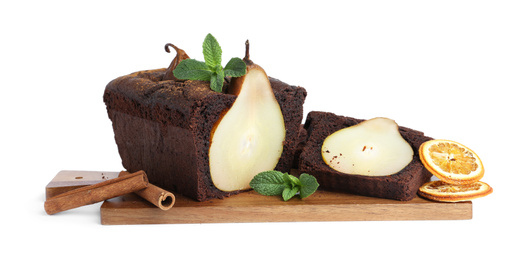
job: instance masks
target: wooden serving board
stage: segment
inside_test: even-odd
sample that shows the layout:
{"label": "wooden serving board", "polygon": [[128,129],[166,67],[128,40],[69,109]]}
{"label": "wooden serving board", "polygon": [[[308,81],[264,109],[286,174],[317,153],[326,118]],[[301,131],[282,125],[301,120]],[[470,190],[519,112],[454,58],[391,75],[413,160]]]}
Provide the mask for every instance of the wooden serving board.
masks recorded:
{"label": "wooden serving board", "polygon": [[[216,199],[204,202],[198,202],[175,193],[175,205],[169,211],[163,211],[135,194],[129,194],[105,201],[101,206],[101,223],[105,225],[140,224],[170,224],[193,223],[233,223],[256,222],[281,222],[342,221],[414,220],[463,220],[472,218],[472,202],[445,203],[431,201],[418,197],[406,202],[347,194],[330,192],[320,190],[304,200],[297,197],[285,202],[279,197],[262,196],[254,191],[249,191],[223,199]],[[76,172],[84,174],[97,172]]]}

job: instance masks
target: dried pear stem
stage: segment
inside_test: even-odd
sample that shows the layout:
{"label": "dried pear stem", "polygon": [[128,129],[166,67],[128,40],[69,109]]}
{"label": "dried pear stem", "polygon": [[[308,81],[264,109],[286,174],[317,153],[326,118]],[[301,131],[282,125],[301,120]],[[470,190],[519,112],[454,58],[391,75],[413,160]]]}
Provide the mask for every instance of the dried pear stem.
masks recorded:
{"label": "dried pear stem", "polygon": [[170,53],[170,47],[174,48],[176,52],[176,56],[175,57],[166,71],[164,75],[162,80],[168,80],[183,81],[179,79],[178,79],[173,75],[173,71],[182,60],[188,59],[190,58],[186,53],[184,50],[180,49],[174,45],[168,42],[165,46],[165,51],[169,53]]}
{"label": "dried pear stem", "polygon": [[245,43],[246,50],[245,51],[245,58],[244,56],[243,60],[246,64],[247,65],[251,65],[253,63],[250,59],[249,50],[249,41],[248,39]]}
{"label": "dried pear stem", "polygon": [[245,55],[244,59],[250,60],[249,59],[249,41],[248,39],[245,43],[246,48],[245,49]]}

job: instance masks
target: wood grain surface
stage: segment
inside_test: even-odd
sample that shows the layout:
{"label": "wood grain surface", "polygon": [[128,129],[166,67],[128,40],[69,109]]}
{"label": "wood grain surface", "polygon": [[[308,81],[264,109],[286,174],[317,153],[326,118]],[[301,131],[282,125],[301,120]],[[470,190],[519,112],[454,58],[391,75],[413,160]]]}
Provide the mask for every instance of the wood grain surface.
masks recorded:
{"label": "wood grain surface", "polygon": [[203,202],[197,202],[176,194],[176,203],[173,208],[167,211],[162,211],[154,207],[149,203],[132,194],[105,201],[101,207],[101,223],[107,225],[134,224],[170,224],[193,223],[230,223],[253,222],[297,222],[332,221],[366,221],[389,220],[459,220],[472,218],[472,202],[446,203],[433,202],[417,197],[411,201],[405,202],[339,193],[328,192],[320,190],[306,199],[294,198],[289,201],[285,202],[279,197],[262,196],[253,191],[246,192],[223,199],[219,199]]}
{"label": "wood grain surface", "polygon": [[[472,201],[449,203],[431,201],[418,197],[406,202],[319,190],[306,199],[301,199],[297,196],[286,202],[276,196],[271,197],[260,195],[254,191],[245,192],[223,199],[215,199],[204,202],[198,202],[175,193],[176,200],[173,208],[166,211],[160,209],[133,193],[114,198],[103,202],[100,209],[101,223],[105,225],[150,224],[226,223],[263,222],[304,222],[327,221],[375,221],[398,220],[463,220],[472,218]],[[82,171],[62,171],[46,186],[46,196],[50,197],[71,189],[100,182],[117,176],[118,172]]]}

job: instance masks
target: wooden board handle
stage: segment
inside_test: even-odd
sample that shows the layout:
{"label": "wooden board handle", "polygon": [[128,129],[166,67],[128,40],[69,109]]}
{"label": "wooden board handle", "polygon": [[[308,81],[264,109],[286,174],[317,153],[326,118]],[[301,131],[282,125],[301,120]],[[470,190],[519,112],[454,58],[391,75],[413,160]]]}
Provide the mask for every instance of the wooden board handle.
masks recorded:
{"label": "wooden board handle", "polygon": [[148,186],[148,179],[144,171],[139,171],[134,173],[122,176],[99,183],[75,189],[53,197],[45,201],[44,206],[45,210],[49,215],[75,208],[99,202],[143,189]]}

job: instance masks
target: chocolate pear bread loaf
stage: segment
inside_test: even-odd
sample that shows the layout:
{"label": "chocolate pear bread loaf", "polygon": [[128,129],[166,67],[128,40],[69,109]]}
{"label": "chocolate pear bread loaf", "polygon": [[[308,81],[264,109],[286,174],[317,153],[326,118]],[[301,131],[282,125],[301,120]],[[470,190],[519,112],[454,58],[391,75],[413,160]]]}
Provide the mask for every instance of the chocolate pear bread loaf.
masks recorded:
{"label": "chocolate pear bread loaf", "polygon": [[[116,142],[123,166],[129,172],[143,170],[147,173],[150,183],[199,201],[226,197],[241,191],[222,191],[214,186],[209,167],[209,155],[210,139],[216,125],[221,119],[222,114],[229,110],[238,96],[212,91],[209,86],[209,82],[186,80],[188,81],[162,80],[166,69],[156,69],[137,72],[114,79],[106,87],[103,98],[113,127]],[[303,117],[303,104],[307,94],[304,88],[290,85],[273,78],[268,78],[283,116],[286,133],[284,141],[282,154],[275,169],[286,172],[292,168],[299,137],[299,131]]]}
{"label": "chocolate pear bread loaf", "polygon": [[385,176],[369,176],[341,173],[328,166],[324,161],[322,155],[322,145],[325,138],[338,130],[358,124],[364,120],[357,119],[349,117],[339,116],[332,113],[311,111],[307,116],[304,126],[307,132],[307,139],[299,157],[299,171],[314,175],[320,185],[320,188],[326,190],[350,193],[360,195],[406,201],[413,199],[421,185],[430,180],[432,175],[429,171],[425,169],[419,158],[418,149],[422,143],[433,138],[425,136],[423,132],[400,126],[398,129],[400,134],[406,142],[410,144],[414,152],[412,160],[408,165],[397,173]]}

